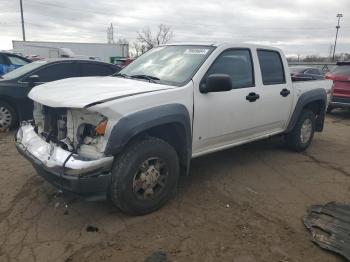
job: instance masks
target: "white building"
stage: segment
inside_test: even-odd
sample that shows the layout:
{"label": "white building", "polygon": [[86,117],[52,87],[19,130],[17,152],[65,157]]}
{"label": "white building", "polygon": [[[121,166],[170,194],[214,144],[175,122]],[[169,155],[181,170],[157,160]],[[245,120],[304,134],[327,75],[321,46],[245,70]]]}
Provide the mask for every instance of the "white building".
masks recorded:
{"label": "white building", "polygon": [[53,42],[31,41],[21,41],[13,40],[13,51],[21,53],[25,56],[38,55],[44,58],[55,58],[60,57],[62,52],[66,54],[70,50],[78,57],[98,57],[102,61],[106,62],[110,62],[112,57],[129,57],[129,44],[118,44],[96,43],[89,43],[67,42]]}

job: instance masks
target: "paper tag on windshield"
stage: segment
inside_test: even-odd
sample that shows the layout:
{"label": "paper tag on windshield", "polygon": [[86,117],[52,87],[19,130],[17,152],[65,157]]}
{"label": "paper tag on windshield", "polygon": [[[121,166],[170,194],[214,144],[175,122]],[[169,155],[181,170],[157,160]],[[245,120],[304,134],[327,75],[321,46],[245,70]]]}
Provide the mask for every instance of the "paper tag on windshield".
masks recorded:
{"label": "paper tag on windshield", "polygon": [[186,49],[184,53],[184,54],[191,55],[206,55],[208,53],[209,49],[197,48],[193,48],[195,49]]}

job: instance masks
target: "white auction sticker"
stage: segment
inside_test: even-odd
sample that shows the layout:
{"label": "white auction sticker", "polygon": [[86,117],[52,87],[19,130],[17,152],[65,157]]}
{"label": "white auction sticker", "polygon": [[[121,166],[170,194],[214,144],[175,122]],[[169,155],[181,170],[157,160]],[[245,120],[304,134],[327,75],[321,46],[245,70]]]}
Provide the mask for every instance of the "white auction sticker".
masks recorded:
{"label": "white auction sticker", "polygon": [[206,55],[208,53],[209,49],[197,48],[193,49],[186,49],[184,53],[184,54],[191,55]]}

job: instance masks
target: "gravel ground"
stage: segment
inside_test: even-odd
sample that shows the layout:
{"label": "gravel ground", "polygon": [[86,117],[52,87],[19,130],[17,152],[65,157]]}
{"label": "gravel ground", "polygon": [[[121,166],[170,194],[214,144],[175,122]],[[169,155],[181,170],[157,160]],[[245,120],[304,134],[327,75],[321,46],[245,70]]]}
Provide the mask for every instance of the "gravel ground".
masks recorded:
{"label": "gravel ground", "polygon": [[[143,217],[132,217],[121,214],[108,202],[89,202],[57,196],[54,188],[37,175],[31,165],[16,152],[13,140],[13,134],[0,134],[0,261],[154,261],[209,261],[230,261],[241,262],[264,261],[342,261],[342,258],[320,249],[310,241],[310,237],[302,223],[307,207],[313,204],[322,204],[330,201],[349,202],[350,192],[350,112],[339,111],[327,116],[325,132],[316,134],[312,146],[304,153],[294,153],[286,150],[280,138],[273,138],[213,154],[193,160],[190,176],[181,179],[177,195],[172,201],[159,211]],[[65,209],[65,202],[69,202],[68,209]]]}

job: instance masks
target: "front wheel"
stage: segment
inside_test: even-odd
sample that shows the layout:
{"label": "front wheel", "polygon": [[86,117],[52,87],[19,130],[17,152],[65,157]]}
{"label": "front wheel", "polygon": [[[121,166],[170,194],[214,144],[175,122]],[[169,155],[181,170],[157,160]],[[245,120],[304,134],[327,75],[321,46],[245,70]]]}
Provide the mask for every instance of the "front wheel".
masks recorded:
{"label": "front wheel", "polygon": [[132,142],[116,159],[113,167],[110,194],[111,199],[116,206],[124,212],[133,215],[143,215],[154,211],[160,208],[174,195],[179,177],[179,163],[178,156],[174,148],[164,141],[154,137],[148,137],[141,140]]}
{"label": "front wheel", "polygon": [[17,121],[17,115],[15,110],[11,105],[4,101],[0,100],[0,130],[6,131],[14,127]]}
{"label": "front wheel", "polygon": [[290,133],[286,134],[286,142],[288,147],[293,150],[299,152],[301,152],[307,149],[311,143],[314,135],[315,129],[315,120],[316,118],[314,112],[310,110],[306,109],[304,109],[301,114],[298,120],[293,129]]}

